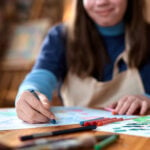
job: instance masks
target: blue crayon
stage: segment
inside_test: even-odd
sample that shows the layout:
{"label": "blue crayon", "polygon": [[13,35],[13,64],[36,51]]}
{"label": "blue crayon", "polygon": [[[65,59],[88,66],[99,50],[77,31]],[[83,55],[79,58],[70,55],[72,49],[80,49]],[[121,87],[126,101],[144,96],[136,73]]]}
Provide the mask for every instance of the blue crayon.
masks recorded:
{"label": "blue crayon", "polygon": [[100,118],[96,118],[89,120],[80,121],[80,125],[82,125],[83,126],[85,122],[93,121],[97,120],[104,119],[104,117],[98,117]]}

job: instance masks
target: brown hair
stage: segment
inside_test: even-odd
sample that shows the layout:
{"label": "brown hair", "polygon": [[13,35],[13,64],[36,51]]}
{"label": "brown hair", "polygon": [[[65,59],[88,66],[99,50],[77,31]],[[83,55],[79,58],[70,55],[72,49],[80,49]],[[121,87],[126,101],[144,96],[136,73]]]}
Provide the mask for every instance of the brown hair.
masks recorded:
{"label": "brown hair", "polygon": [[[83,6],[83,1],[81,0],[75,0],[74,5],[75,6],[74,11],[74,15],[72,19],[68,25],[68,30],[67,35],[68,33],[67,44],[67,57],[68,69],[69,69],[74,73],[80,76],[84,77],[89,75],[93,75],[97,72],[101,78],[102,77],[104,65],[109,61],[109,58],[105,48],[103,42],[101,35],[97,31],[93,22],[89,16],[87,14]],[[147,39],[150,32],[147,32],[148,25],[145,21],[143,11],[145,7],[145,1],[139,0],[128,0],[128,5],[124,20],[128,29],[129,40],[131,48],[129,55],[129,65],[132,67],[139,67],[150,57],[150,53],[148,47],[148,39]]]}

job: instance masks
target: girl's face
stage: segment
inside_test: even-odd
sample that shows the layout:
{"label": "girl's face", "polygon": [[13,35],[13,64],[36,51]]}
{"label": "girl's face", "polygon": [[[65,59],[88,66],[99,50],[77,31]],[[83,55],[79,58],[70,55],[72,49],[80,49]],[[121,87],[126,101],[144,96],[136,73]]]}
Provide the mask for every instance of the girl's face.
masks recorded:
{"label": "girl's face", "polygon": [[127,6],[127,0],[83,0],[83,4],[85,9],[87,13],[91,18],[94,22],[101,26],[106,27],[115,25],[119,23],[123,18],[125,14]]}

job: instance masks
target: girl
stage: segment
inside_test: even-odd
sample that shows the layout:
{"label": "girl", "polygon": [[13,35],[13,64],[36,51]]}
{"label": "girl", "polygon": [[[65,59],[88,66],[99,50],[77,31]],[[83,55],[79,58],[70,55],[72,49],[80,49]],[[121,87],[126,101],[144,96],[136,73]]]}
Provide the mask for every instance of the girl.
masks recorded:
{"label": "girl", "polygon": [[[108,106],[115,109],[118,114],[125,114],[130,115],[134,113],[138,110],[139,114],[145,114],[150,108],[150,72],[150,45],[148,41],[149,39],[149,26],[144,19],[144,11],[145,2],[140,0],[75,0],[74,5],[74,15],[68,24],[64,24],[58,25],[51,29],[43,43],[41,52],[31,72],[27,76],[21,85],[16,100],[16,110],[19,118],[27,122],[32,123],[46,122],[50,119],[56,119],[53,113],[49,111],[52,93],[58,83],[60,83],[60,94],[65,106],[78,106],[103,107]],[[29,90],[35,90],[40,99],[39,102]]]}

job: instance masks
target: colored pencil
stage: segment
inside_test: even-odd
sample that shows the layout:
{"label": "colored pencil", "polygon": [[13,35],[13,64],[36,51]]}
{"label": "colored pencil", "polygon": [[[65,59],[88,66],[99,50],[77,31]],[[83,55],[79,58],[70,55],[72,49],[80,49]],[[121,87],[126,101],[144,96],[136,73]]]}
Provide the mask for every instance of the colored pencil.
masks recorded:
{"label": "colored pencil", "polygon": [[65,134],[78,132],[85,131],[89,130],[96,129],[96,126],[84,126],[86,127],[81,127],[68,129],[55,131],[51,132],[46,132],[34,134],[22,136],[20,138],[21,141],[23,141],[39,138],[52,136]]}

